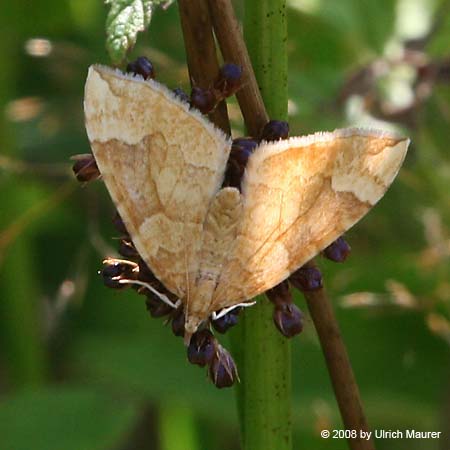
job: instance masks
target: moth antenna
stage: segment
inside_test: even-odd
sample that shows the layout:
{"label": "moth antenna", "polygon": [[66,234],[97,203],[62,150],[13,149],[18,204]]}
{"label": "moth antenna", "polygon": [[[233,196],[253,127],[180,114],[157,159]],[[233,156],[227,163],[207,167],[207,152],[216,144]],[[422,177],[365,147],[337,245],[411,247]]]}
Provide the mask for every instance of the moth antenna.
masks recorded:
{"label": "moth antenna", "polygon": [[102,264],[106,265],[109,264],[119,263],[128,265],[134,268],[137,268],[137,264],[135,262],[124,259],[116,258],[107,257],[109,258],[105,258],[102,262]]}
{"label": "moth antenna", "polygon": [[154,294],[163,302],[171,307],[175,309],[177,309],[178,305],[179,305],[178,301],[174,303],[165,295],[161,293],[152,287],[149,283],[143,282],[139,280],[121,279],[117,281],[120,284],[133,284],[137,285],[142,286],[149,290]]}
{"label": "moth antenna", "polygon": [[221,318],[227,314],[231,311],[239,307],[248,307],[252,306],[257,303],[255,302],[257,301],[251,301],[253,302],[249,302],[239,303],[234,305],[226,308],[224,308],[218,312],[218,313],[214,311],[211,315],[212,320],[214,321]]}

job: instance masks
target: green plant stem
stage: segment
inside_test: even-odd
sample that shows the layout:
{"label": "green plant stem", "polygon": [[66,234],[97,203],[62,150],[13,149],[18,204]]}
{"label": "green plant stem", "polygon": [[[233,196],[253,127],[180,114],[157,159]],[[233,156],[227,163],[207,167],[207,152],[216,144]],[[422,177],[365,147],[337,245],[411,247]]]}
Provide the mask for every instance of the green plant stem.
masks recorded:
{"label": "green plant stem", "polygon": [[[274,449],[287,450],[292,448],[291,427],[291,360],[289,342],[278,333],[272,322],[272,307],[265,299],[261,299],[251,311],[247,311],[242,323],[234,334],[233,355],[237,361],[241,376],[241,383],[238,387],[238,400],[241,423],[243,447],[247,449]],[[215,33],[225,60],[244,66],[244,77],[243,87],[238,93],[238,98],[245,120],[247,128],[251,134],[257,135],[268,117],[258,90],[248,54],[229,0],[214,0],[209,2],[211,19],[214,24]],[[187,50],[191,76],[200,69],[198,63],[205,63],[205,53],[199,51],[200,46],[194,44],[201,34],[203,39],[210,40],[210,34],[205,24],[209,23],[203,8],[204,4],[201,0],[196,0],[196,14],[190,15],[185,1],[179,1],[180,13]],[[286,60],[285,47],[286,25],[283,17],[276,16],[276,27],[279,31],[278,45],[273,45],[268,50],[266,56],[276,66],[280,60],[280,68],[274,66],[272,70],[281,72],[281,79],[286,79]],[[287,98],[286,83],[284,83],[281,95],[270,100],[274,106],[274,114],[281,119],[285,119],[287,114]],[[212,80],[214,76],[213,64],[203,70]],[[274,39],[276,34],[268,23],[264,22],[264,26]],[[208,52],[209,59],[214,58],[213,52]],[[194,31],[201,26],[202,33]]]}
{"label": "green plant stem", "polygon": [[[232,336],[233,351],[237,357],[242,379],[241,384],[238,388],[238,402],[242,427],[243,449],[248,450],[287,450],[292,448],[291,399],[291,353],[290,342],[279,334],[274,326],[272,317],[273,307],[264,297],[257,298],[257,304],[243,315],[242,324]],[[285,1],[267,1],[246,0],[245,5],[244,33],[248,46],[248,51],[269,117],[283,120],[287,120],[287,66]],[[260,130],[249,130],[253,135]]]}
{"label": "green plant stem", "polygon": [[233,354],[237,361],[241,376],[241,383],[237,386],[238,392],[238,403],[241,426],[243,450],[287,450],[292,448],[291,397],[291,350],[289,340],[283,338],[273,324],[272,316],[273,306],[262,296],[257,299],[257,304],[246,312],[242,317],[242,324],[231,334]]}
{"label": "green plant stem", "polygon": [[287,120],[287,102],[288,98],[287,81],[287,45],[286,0],[245,0],[244,36],[257,80],[264,102],[267,111],[271,119]]}
{"label": "green plant stem", "polygon": [[[290,343],[278,333],[273,324],[272,317],[273,308],[265,298],[259,298],[255,306],[246,311],[242,318],[242,322],[231,334],[233,355],[237,362],[241,376],[241,383],[237,386],[238,396],[238,407],[241,425],[242,442],[244,450],[287,450],[292,448],[291,413],[291,360]],[[215,34],[225,60],[242,65],[244,70],[243,88],[236,94],[249,133],[254,136],[258,136],[268,117],[257,83],[266,87],[264,100],[270,105],[269,114],[283,121],[287,118],[287,72],[285,4],[279,1],[246,2],[246,17],[251,18],[246,24],[247,35],[252,34],[250,41],[254,44],[249,53],[242,38],[237,20],[230,0],[210,0],[209,4]],[[255,59],[257,63],[255,78],[250,59]]]}

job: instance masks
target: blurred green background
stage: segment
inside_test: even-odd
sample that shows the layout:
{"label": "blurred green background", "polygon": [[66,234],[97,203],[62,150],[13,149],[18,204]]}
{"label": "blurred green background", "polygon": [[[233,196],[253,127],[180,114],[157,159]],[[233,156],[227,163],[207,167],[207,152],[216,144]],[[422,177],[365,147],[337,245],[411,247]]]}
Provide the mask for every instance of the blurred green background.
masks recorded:
{"label": "blurred green background", "polygon": [[[101,182],[82,187],[72,180],[69,156],[90,151],[83,124],[82,97],[87,67],[94,62],[110,63],[105,48],[104,24],[107,10],[100,0],[36,1],[14,0],[0,5],[0,47],[2,55],[0,82],[0,450],[182,449],[197,450],[239,449],[239,439],[233,390],[216,390],[201,370],[187,363],[183,345],[160,320],[149,319],[142,298],[131,291],[118,292],[105,289],[97,273],[103,257],[115,253],[117,234],[111,223],[114,209]],[[372,429],[439,431],[449,434],[450,424],[450,150],[450,2],[431,0],[290,0],[289,5],[289,54],[290,122],[292,135],[353,125],[393,129],[410,136],[413,142],[401,173],[381,203],[346,236],[354,251],[343,266],[319,259],[342,329]],[[342,427],[318,341],[300,294],[296,300],[307,316],[305,332],[293,340],[294,420],[294,449],[345,449],[346,441],[320,439],[319,430]],[[146,54],[156,66],[158,79],[172,87],[189,85],[176,3],[165,11],[157,10],[148,32],[141,34],[130,58]],[[444,437],[439,440],[376,440],[377,449],[445,450],[450,444]],[[238,109],[232,99],[230,109],[236,137],[243,132]],[[242,14],[242,4],[236,1],[237,13]]]}

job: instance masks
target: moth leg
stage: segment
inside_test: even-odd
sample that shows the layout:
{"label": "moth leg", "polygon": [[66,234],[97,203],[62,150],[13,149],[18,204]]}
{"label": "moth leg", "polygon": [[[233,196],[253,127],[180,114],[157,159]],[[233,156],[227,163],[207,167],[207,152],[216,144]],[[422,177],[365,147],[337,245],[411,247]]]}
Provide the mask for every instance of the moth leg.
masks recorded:
{"label": "moth leg", "polygon": [[213,321],[219,319],[224,316],[231,311],[239,307],[248,307],[252,306],[257,303],[254,301],[252,302],[248,302],[236,304],[232,306],[225,308],[224,308],[220,311],[218,313],[214,311],[212,312],[211,317]]}
{"label": "moth leg", "polygon": [[159,292],[155,289],[148,283],[137,280],[120,279],[119,282],[121,284],[134,284],[142,286],[149,290],[153,293],[163,302],[171,307],[175,309],[180,305],[181,301],[179,298],[176,303],[174,303],[165,295]]}

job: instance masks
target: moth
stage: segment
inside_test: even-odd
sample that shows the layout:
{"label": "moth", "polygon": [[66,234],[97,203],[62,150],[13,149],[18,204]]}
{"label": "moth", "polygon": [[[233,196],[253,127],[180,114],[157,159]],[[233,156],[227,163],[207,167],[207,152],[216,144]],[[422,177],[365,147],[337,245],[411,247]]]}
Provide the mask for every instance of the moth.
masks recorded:
{"label": "moth", "polygon": [[190,337],[204,321],[221,317],[235,307],[249,305],[254,297],[277,285],[355,224],[379,201],[398,173],[406,154],[409,140],[388,132],[351,128],[325,132],[273,142],[262,142],[249,159],[240,190],[232,187],[221,188],[232,141],[199,113],[158,82],[131,76],[110,68],[95,65],[90,67],[85,88],[84,107],[87,133],[100,173],[137,250],[153,273],[179,300],[174,304],[161,293],[159,298],[175,307],[183,305],[185,313],[185,334]]}

